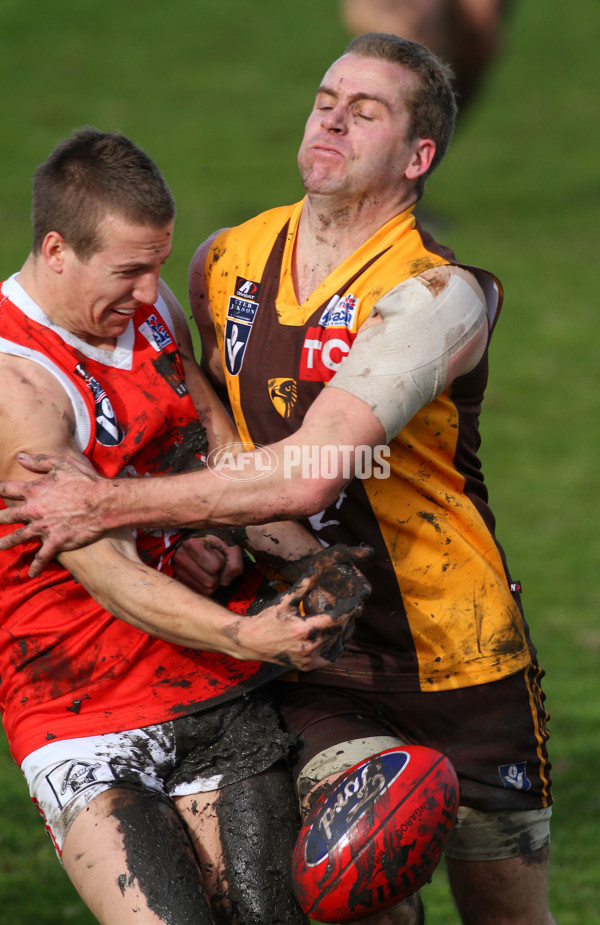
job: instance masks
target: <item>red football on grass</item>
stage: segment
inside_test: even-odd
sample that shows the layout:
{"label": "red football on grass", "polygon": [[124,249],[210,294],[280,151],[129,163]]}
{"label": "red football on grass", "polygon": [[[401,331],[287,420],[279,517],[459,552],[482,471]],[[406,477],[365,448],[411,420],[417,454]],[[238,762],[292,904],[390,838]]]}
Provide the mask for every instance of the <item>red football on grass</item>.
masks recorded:
{"label": "red football on grass", "polygon": [[429,880],[440,858],[457,813],[459,802],[459,786],[454,768],[445,756],[430,748],[412,745],[389,749],[358,763],[341,777],[333,789],[319,798],[305,820],[293,853],[293,878],[297,899],[304,913],[323,923],[341,923],[360,920],[396,903],[417,890]]}

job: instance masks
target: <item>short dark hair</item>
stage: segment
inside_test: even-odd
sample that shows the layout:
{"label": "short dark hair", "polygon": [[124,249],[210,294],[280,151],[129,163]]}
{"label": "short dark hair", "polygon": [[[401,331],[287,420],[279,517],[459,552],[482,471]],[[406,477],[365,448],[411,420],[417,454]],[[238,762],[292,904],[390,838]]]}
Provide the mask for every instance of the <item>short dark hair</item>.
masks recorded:
{"label": "short dark hair", "polygon": [[76,131],[68,138],[59,143],[47,159],[37,169],[34,175],[32,204],[33,254],[39,254],[45,236],[52,230],[60,233],[81,260],[89,259],[103,244],[98,225],[106,214],[115,214],[133,223],[162,228],[175,218],[175,204],[167,183],[150,157],[130,140],[120,133],[105,133],[89,126]]}
{"label": "short dark hair", "polygon": [[454,130],[457,112],[457,106],[453,83],[453,72],[451,67],[436,56],[424,45],[395,35],[380,33],[364,33],[353,39],[347,47],[345,53],[363,57],[378,58],[403,66],[417,76],[417,87],[406,101],[410,118],[412,139],[425,138],[435,141],[436,149],[432,163],[426,174],[419,178],[417,186],[418,192],[422,195],[426,179],[445,156]]}

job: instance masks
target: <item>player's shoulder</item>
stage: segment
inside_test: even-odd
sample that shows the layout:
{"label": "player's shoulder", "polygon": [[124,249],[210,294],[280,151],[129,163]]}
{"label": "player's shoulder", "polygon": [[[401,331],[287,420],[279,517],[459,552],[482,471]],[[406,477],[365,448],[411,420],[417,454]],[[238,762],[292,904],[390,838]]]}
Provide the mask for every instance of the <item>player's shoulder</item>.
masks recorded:
{"label": "player's shoulder", "polygon": [[0,351],[0,416],[30,415],[31,411],[50,404],[62,414],[71,407],[66,391],[59,378],[60,372],[50,360],[45,361],[14,353]]}
{"label": "player's shoulder", "polygon": [[285,224],[295,207],[294,205],[285,205],[266,210],[252,217],[237,225],[224,229],[213,237],[213,247],[221,247],[234,241],[238,242],[244,240],[255,241],[255,235],[267,233],[271,230],[278,232]]}
{"label": "player's shoulder", "polygon": [[209,246],[199,248],[194,257],[190,277],[190,292],[194,292],[194,285],[201,276],[208,287],[216,280],[227,285],[238,276],[248,279],[256,280],[260,277],[277,237],[292,215],[294,206],[282,206],[262,212],[240,224],[223,230],[212,237]]}
{"label": "player's shoulder", "polygon": [[477,277],[472,270],[457,264],[442,264],[434,266],[422,271],[416,278],[422,281],[436,294],[445,289],[451,281],[460,280],[471,288],[480,298],[484,303],[484,293]]}

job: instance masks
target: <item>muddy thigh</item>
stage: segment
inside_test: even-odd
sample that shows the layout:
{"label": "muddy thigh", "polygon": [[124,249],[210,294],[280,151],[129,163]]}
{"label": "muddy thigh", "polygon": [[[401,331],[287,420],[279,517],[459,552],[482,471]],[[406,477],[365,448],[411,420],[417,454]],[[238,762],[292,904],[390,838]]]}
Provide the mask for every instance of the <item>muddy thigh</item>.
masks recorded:
{"label": "muddy thigh", "polygon": [[121,925],[163,922],[169,925],[211,925],[213,920],[207,900],[199,867],[188,832],[171,801],[156,793],[123,788],[114,788],[99,795],[77,816],[66,836],[63,854],[63,863],[70,878],[82,897],[99,921]]}
{"label": "muddy thigh", "polygon": [[217,804],[217,812],[226,867],[229,875],[229,900],[233,909],[239,914],[239,922],[245,925],[267,925],[304,923],[305,919],[294,899],[291,881],[291,857],[299,826],[297,806],[288,769],[282,762],[265,772],[224,789]]}
{"label": "muddy thigh", "polygon": [[[239,782],[231,783],[215,793],[176,798],[177,807],[188,824],[197,849],[209,894],[215,922],[222,925],[302,925],[306,921],[294,898],[291,882],[291,856],[299,827],[298,811],[289,771],[285,762],[279,762],[266,771]],[[211,851],[210,844],[219,847]]]}
{"label": "muddy thigh", "polygon": [[200,873],[187,832],[174,808],[161,798],[149,794],[136,797],[133,801],[127,796],[115,801],[112,812],[123,840],[127,864],[119,882],[120,889],[125,892],[135,877],[150,909],[167,922],[210,922]]}

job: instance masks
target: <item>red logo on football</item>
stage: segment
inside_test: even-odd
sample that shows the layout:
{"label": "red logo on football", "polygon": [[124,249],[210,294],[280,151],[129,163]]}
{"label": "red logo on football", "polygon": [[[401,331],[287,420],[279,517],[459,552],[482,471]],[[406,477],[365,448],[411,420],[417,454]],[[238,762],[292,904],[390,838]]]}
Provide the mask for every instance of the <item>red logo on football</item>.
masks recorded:
{"label": "red logo on football", "polygon": [[429,880],[440,858],[457,813],[459,802],[459,787],[455,771],[448,759],[439,752],[423,746],[403,746],[384,751],[357,764],[343,775],[332,790],[317,801],[305,820],[293,853],[293,880],[298,902],[305,913],[324,923],[340,923],[359,920],[396,903],[417,890]]}

